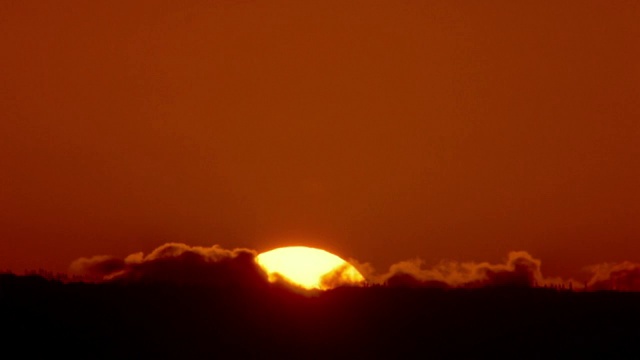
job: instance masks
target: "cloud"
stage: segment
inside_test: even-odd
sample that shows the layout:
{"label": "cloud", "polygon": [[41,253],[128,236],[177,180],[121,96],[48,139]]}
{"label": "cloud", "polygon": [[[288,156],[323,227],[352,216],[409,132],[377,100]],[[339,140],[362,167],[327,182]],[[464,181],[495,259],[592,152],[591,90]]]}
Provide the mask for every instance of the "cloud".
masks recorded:
{"label": "cloud", "polygon": [[387,278],[385,284],[390,287],[402,287],[419,288],[436,288],[443,289],[452,287],[451,285],[445,282],[436,280],[421,280],[412,274],[401,272],[397,272]]}
{"label": "cloud", "polygon": [[343,286],[356,286],[360,285],[363,280],[362,274],[358,272],[356,268],[352,264],[345,262],[344,264],[338,267],[327,274],[324,275],[320,280],[321,288],[325,289],[329,289],[338,287]]}
{"label": "cloud", "polygon": [[89,258],[83,257],[72,262],[69,268],[69,272],[74,275],[78,275],[89,281],[100,281],[110,274],[118,273],[124,269],[125,265],[125,261],[111,256],[101,255],[103,256],[94,256]]}
{"label": "cloud", "polygon": [[194,284],[229,286],[248,284],[257,285],[264,282],[264,275],[254,261],[256,255],[255,251],[247,249],[237,249],[229,250],[216,245],[208,247],[191,246],[179,243],[167,243],[157,248],[146,256],[142,253],[135,253],[128,256],[123,260],[109,256],[97,256],[90,258],[81,258],[74,261],[69,268],[71,273],[82,276],[85,280],[96,281],[128,282]]}
{"label": "cloud", "polygon": [[346,261],[350,264],[360,273],[367,282],[372,283],[376,283],[379,277],[380,276],[376,275],[374,267],[369,263],[364,263],[352,258],[350,258]]}
{"label": "cloud", "polygon": [[527,251],[514,251],[509,253],[506,262],[502,264],[491,264],[487,262],[465,262],[443,261],[431,268],[425,268],[423,260],[418,259],[403,261],[391,266],[389,272],[378,278],[384,283],[390,286],[423,287],[441,288],[454,287],[472,288],[485,287],[529,287],[542,286],[546,284],[556,284],[566,282],[561,279],[543,277],[541,270],[541,261],[531,256]]}
{"label": "cloud", "polygon": [[[180,243],[167,243],[146,254],[139,252],[128,255],[124,259],[105,255],[79,258],[71,263],[69,271],[72,275],[79,276],[85,281],[138,282],[152,283],[157,282],[183,284],[201,284],[225,286],[245,285],[263,286],[267,283],[265,274],[255,262],[256,252],[249,249],[226,249],[216,245],[209,247],[191,246]],[[581,289],[585,283],[568,279],[545,277],[541,271],[541,261],[525,251],[514,251],[509,253],[504,263],[442,261],[434,266],[428,266],[420,259],[405,260],[392,265],[387,273],[377,274],[369,263],[361,263],[354,259],[347,261],[355,267],[370,284],[384,284],[391,287],[453,288],[567,286],[571,283]],[[588,290],[607,290],[640,291],[640,264],[631,262],[597,264],[590,267],[591,277],[586,283]],[[329,288],[352,284],[345,276],[346,267],[325,276],[322,280],[323,287]]]}
{"label": "cloud", "polygon": [[[122,259],[111,256],[98,256],[80,258],[72,262],[69,269],[71,274],[78,276],[84,281],[129,283],[133,282],[154,283],[197,284],[226,286],[241,284],[251,284],[257,286],[262,286],[268,283],[266,274],[255,261],[257,254],[254,250],[246,249],[237,249],[229,250],[216,245],[209,247],[191,246],[180,243],[167,243],[146,254],[139,252],[131,254]],[[359,284],[362,278],[353,267],[346,265],[336,269],[323,277],[321,283],[323,288],[331,288],[342,286]],[[271,279],[274,283],[283,283],[287,287],[294,287],[284,276]]]}
{"label": "cloud", "polygon": [[591,278],[588,282],[588,289],[596,291],[601,290],[637,291],[640,291],[640,264],[626,261],[621,263],[604,263],[591,266],[587,268],[593,274]]}

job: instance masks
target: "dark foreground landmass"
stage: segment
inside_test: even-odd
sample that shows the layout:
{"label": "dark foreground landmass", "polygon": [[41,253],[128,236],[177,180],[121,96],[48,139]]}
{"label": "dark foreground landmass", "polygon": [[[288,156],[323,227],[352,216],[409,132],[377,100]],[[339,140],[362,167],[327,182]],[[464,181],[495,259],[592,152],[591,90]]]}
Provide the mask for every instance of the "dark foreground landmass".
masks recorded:
{"label": "dark foreground landmass", "polygon": [[307,297],[275,286],[184,286],[156,284],[105,284],[63,283],[34,276],[0,275],[0,359],[60,357],[89,359],[206,358],[425,358],[429,359],[450,358],[640,358],[640,293],[602,292],[577,292],[521,288],[492,288],[468,290],[372,287],[362,288],[341,288]]}

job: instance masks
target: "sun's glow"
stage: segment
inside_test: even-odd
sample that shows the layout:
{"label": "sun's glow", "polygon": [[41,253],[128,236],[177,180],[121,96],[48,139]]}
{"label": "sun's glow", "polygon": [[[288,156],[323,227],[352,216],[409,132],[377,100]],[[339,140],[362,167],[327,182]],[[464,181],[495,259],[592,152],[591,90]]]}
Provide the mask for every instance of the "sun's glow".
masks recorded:
{"label": "sun's glow", "polygon": [[341,285],[361,283],[365,280],[355,267],[341,258],[324,250],[301,246],[279,248],[259,254],[255,260],[267,274],[270,282],[274,282],[282,278],[293,284],[308,290],[315,289],[326,290]]}

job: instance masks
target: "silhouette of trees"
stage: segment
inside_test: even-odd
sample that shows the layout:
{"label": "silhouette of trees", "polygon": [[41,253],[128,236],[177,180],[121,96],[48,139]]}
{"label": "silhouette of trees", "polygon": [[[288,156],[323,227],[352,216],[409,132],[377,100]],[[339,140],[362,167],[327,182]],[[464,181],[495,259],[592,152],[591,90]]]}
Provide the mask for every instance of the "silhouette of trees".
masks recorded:
{"label": "silhouette of trees", "polygon": [[76,358],[177,358],[318,357],[392,358],[420,354],[433,358],[462,358],[515,357],[522,358],[593,357],[614,358],[637,353],[640,293],[620,292],[573,292],[557,285],[541,288],[507,287],[464,289],[400,286],[401,282],[350,288],[340,288],[304,297],[279,286],[230,286],[226,283],[131,282],[85,283],[43,277],[37,273],[28,275],[0,274],[0,326],[4,354],[19,353],[25,358],[59,357]]}

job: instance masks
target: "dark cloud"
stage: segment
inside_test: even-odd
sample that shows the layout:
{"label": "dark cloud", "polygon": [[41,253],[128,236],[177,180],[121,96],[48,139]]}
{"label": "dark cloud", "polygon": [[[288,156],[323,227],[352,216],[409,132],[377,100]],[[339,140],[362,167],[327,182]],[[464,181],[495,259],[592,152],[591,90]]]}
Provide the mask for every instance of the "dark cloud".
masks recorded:
{"label": "dark cloud", "polygon": [[157,248],[146,256],[142,253],[131,254],[123,260],[108,256],[98,256],[90,258],[81,258],[72,263],[70,269],[72,273],[82,276],[86,279],[96,281],[128,282],[194,284],[229,286],[249,284],[258,285],[265,282],[263,273],[258,267],[254,260],[256,254],[253,250],[243,249],[226,250],[216,245],[209,247],[190,246],[178,243],[168,243]]}
{"label": "dark cloud", "polygon": [[[84,257],[73,261],[69,268],[70,273],[87,281],[135,282],[154,283],[201,284],[221,286],[248,285],[263,286],[266,282],[266,275],[255,262],[256,252],[249,249],[225,249],[217,245],[209,247],[191,246],[179,243],[167,243],[155,249],[146,255],[141,252],[132,254],[122,259],[111,256]],[[545,277],[541,271],[541,261],[524,251],[514,251],[509,253],[504,263],[443,261],[429,268],[419,259],[402,261],[391,266],[386,274],[376,275],[371,265],[352,259],[348,260],[365,278],[368,283],[376,283],[394,287],[461,288],[561,286],[571,283],[582,289],[581,282],[565,279]],[[585,283],[589,290],[607,290],[640,291],[640,264],[630,262],[597,264],[588,268],[593,276]],[[354,284],[347,273],[351,267],[347,265],[324,276],[321,283],[325,289]],[[277,283],[288,283],[284,277],[273,280]]]}
{"label": "dark cloud", "polygon": [[[81,258],[73,262],[69,268],[72,273],[90,281],[143,282],[162,282],[166,283],[228,285],[232,284],[264,282],[265,275],[255,262],[256,251],[246,249],[238,249],[228,250],[216,245],[209,247],[191,246],[179,243],[168,243],[157,248],[147,255],[140,252],[129,255],[124,260],[109,256],[96,256],[89,258]],[[433,267],[427,269],[420,259],[403,261],[392,265],[388,273],[380,276],[375,275],[372,267],[368,264],[362,264],[353,259],[349,260],[365,277],[369,283],[382,283],[394,287],[428,287],[433,288],[464,287],[471,288],[492,286],[529,287],[563,281],[558,279],[545,279],[540,272],[541,261],[523,251],[510,252],[506,262],[502,264],[492,264],[485,262],[464,262],[444,261]],[[346,265],[325,276],[321,281],[324,288],[331,288],[351,284],[346,273],[351,267]],[[276,281],[280,283],[286,280]]]}
{"label": "dark cloud", "polygon": [[[227,286],[234,284],[266,284],[267,276],[255,261],[257,253],[249,249],[237,249],[229,250],[216,245],[209,247],[191,246],[179,243],[167,243],[155,249],[147,255],[141,252],[132,254],[123,259],[119,259],[111,256],[97,256],[77,259],[70,265],[70,273],[88,281],[133,282],[151,283],[155,282],[185,284],[202,284]],[[342,286],[361,284],[362,278],[356,269],[346,262],[345,266],[337,268],[326,275],[320,280],[321,288],[326,289]],[[289,288],[293,286],[287,278],[278,274],[273,274],[269,277],[270,281]]]}
{"label": "dark cloud", "polygon": [[386,280],[385,284],[390,287],[428,288],[439,288],[444,289],[452,287],[445,282],[436,280],[420,280],[412,274],[399,272],[393,274]]}
{"label": "dark cloud", "polygon": [[80,258],[72,262],[69,268],[70,273],[74,275],[78,275],[89,281],[101,281],[113,274],[121,272],[125,267],[125,261],[121,259],[110,256],[106,256],[95,256],[88,258]]}
{"label": "dark cloud", "polygon": [[564,283],[561,279],[544,278],[541,272],[541,261],[532,257],[529,253],[522,251],[509,252],[508,258],[504,264],[491,264],[487,262],[466,262],[444,261],[433,267],[429,268],[424,267],[422,260],[418,259],[405,261],[392,265],[388,273],[380,277],[379,281],[391,286],[426,287],[444,288],[449,287],[463,287],[467,288],[486,287],[527,287],[542,286],[546,284]]}
{"label": "dark cloud", "polygon": [[363,278],[361,275],[353,265],[347,262],[346,262],[341,266],[340,266],[329,273],[323,276],[320,281],[321,288],[325,289],[329,289],[344,286],[356,286],[362,283]]}
{"label": "dark cloud", "polygon": [[640,291],[640,264],[626,261],[621,263],[605,263],[592,266],[588,268],[593,274],[588,283],[588,289],[596,291],[601,290],[637,291]]}

